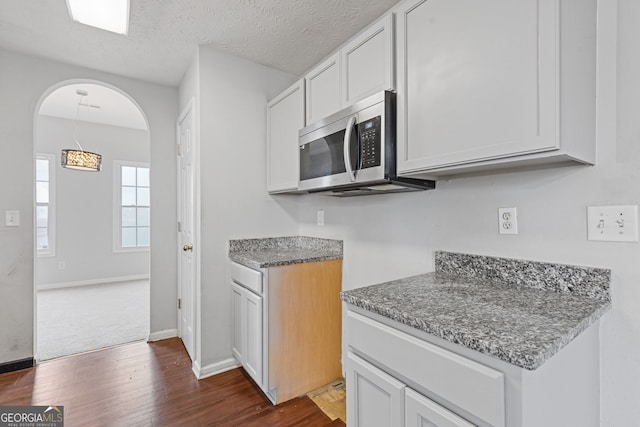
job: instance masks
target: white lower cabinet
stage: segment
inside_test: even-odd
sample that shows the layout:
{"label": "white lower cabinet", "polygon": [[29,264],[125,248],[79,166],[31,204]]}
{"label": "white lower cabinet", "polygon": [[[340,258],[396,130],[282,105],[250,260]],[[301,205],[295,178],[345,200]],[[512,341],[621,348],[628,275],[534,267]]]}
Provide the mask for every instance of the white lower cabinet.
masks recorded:
{"label": "white lower cabinet", "polygon": [[242,364],[249,375],[260,385],[263,383],[263,353],[262,336],[263,314],[263,301],[262,297],[239,285],[232,283],[233,313],[233,339],[232,348],[234,355]]}
{"label": "white lower cabinet", "polygon": [[391,426],[432,427],[470,426],[487,427],[599,427],[599,329],[596,322],[536,370],[527,370],[506,362],[451,343],[387,318],[347,304],[345,319],[344,342],[347,353],[345,364],[347,385],[347,418],[349,427]]}
{"label": "white lower cabinet", "polygon": [[262,337],[263,317],[263,298],[246,290],[245,298],[246,308],[244,317],[246,328],[246,335],[245,368],[250,375],[257,381],[262,381],[263,363]]}
{"label": "white lower cabinet", "polygon": [[356,355],[350,352],[347,356],[347,426],[352,427],[387,427],[391,426],[422,427],[473,427],[474,425],[408,387],[400,381]]}
{"label": "white lower cabinet", "polygon": [[[405,384],[417,390],[428,392],[431,399],[447,403],[449,410],[484,427],[505,427],[505,411],[504,374],[483,364],[479,363],[415,337],[368,317],[350,310],[346,314],[346,341],[349,351],[366,359],[379,370],[385,372]],[[361,404],[369,406],[365,396],[360,396]],[[347,379],[353,375],[347,370]]]}
{"label": "white lower cabinet", "polygon": [[352,353],[347,353],[347,426],[352,427],[375,427],[402,426],[404,415],[404,384]]}
{"label": "white lower cabinet", "polygon": [[316,262],[277,266],[255,270],[234,262],[230,263],[232,316],[232,354],[273,404],[278,404],[302,395],[327,384],[341,377],[341,340],[342,320],[339,296],[341,287],[342,267],[341,259]]}
{"label": "white lower cabinet", "polygon": [[241,363],[244,358],[245,339],[244,338],[245,334],[242,329],[243,321],[242,308],[243,304],[244,292],[243,288],[232,282],[231,288],[232,292],[232,317],[233,321],[232,340],[232,352],[235,358]]}
{"label": "white lower cabinet", "polygon": [[473,427],[474,425],[432,401],[424,396],[409,388],[405,389],[405,427]]}

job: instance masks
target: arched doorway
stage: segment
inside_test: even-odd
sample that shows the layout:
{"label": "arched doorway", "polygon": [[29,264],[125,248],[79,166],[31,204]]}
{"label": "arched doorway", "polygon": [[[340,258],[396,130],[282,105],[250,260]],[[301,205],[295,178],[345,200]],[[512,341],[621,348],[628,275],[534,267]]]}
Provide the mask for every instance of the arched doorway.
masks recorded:
{"label": "arched doorway", "polygon": [[[75,80],[62,82],[49,89],[41,98],[34,121],[35,203],[36,250],[34,268],[36,303],[36,358],[42,360],[88,351],[146,338],[149,331],[149,267],[150,205],[149,200],[150,140],[148,124],[143,112],[131,97],[117,88],[98,81]],[[102,154],[102,167],[100,172],[89,172],[63,168],[60,163],[63,149],[78,149]]]}

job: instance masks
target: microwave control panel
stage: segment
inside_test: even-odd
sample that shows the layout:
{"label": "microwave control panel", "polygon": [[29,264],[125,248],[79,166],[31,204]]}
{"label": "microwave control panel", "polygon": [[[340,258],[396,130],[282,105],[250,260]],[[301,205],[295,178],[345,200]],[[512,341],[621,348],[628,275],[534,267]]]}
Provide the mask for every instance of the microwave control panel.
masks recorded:
{"label": "microwave control panel", "polygon": [[361,169],[376,167],[381,165],[381,135],[382,131],[381,126],[381,117],[378,116],[358,124],[359,137],[360,141],[360,149]]}

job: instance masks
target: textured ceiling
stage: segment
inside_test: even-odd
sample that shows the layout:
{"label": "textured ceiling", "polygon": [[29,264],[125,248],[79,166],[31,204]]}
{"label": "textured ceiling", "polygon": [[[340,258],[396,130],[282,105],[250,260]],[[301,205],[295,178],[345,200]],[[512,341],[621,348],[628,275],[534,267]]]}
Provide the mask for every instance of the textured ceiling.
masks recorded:
{"label": "textured ceiling", "polygon": [[127,37],[86,26],[70,20],[65,0],[0,0],[0,47],[77,65],[177,87],[198,45],[204,45],[297,75],[302,74],[348,39],[396,4],[399,0],[131,0],[129,33]]}

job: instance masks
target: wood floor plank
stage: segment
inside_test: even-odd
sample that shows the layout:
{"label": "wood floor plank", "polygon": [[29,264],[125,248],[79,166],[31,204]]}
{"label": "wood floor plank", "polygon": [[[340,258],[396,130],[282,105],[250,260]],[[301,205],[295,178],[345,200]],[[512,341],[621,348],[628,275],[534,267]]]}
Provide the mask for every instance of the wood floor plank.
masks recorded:
{"label": "wood floor plank", "polygon": [[198,381],[191,372],[191,362],[179,339],[171,339],[148,344],[140,342],[44,362],[33,368],[0,375],[0,405],[64,405],[66,426],[194,426],[247,427],[280,426],[284,427],[303,426],[315,427],[344,426],[341,422],[332,422],[308,397],[297,398],[276,407],[272,405],[242,369],[236,369]]}

